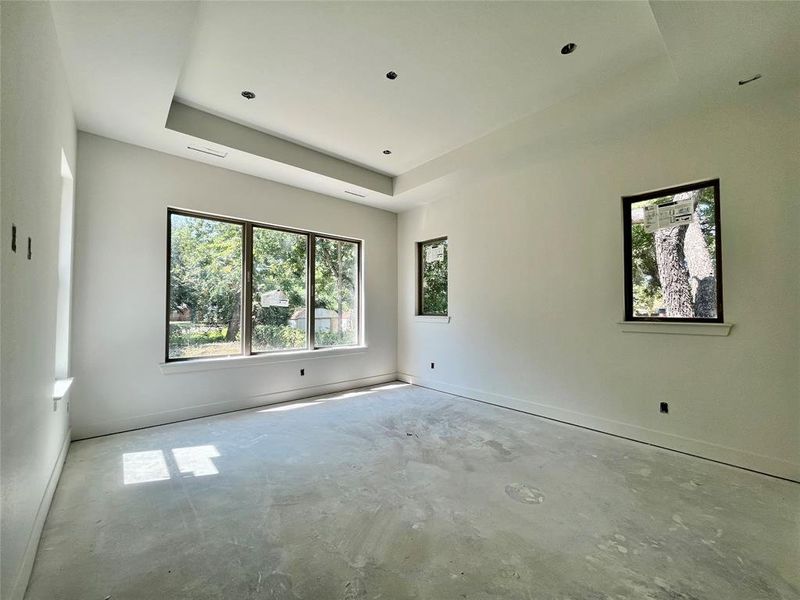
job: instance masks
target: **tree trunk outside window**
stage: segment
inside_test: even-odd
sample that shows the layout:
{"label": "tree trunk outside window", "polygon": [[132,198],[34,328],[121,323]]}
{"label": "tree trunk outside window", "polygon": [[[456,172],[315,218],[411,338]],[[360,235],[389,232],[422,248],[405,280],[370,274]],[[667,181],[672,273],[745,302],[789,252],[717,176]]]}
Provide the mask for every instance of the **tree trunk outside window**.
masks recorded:
{"label": "tree trunk outside window", "polygon": [[694,303],[694,316],[701,318],[716,318],[717,303],[715,266],[709,251],[699,222],[700,216],[696,210],[695,216],[696,220],[688,225],[684,243],[684,251],[690,279],[690,285]]}
{"label": "tree trunk outside window", "polygon": [[233,309],[228,324],[227,332],[225,338],[226,342],[235,341],[239,332],[241,316],[241,294],[237,292],[233,307]]}
{"label": "tree trunk outside window", "polygon": [[689,284],[689,273],[685,259],[684,243],[688,226],[682,225],[675,227],[657,230],[654,235],[656,256],[660,281],[662,286],[664,301],[668,317],[692,317],[694,313],[694,303],[691,288]]}

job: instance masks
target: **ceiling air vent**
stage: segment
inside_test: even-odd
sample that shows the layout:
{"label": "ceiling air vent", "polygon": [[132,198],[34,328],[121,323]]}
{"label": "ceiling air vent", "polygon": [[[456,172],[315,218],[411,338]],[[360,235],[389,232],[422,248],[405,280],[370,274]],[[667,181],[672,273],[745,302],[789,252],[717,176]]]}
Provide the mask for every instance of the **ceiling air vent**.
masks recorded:
{"label": "ceiling air vent", "polygon": [[738,85],[741,86],[755,81],[761,78],[763,76],[760,74],[755,74],[755,75],[747,79],[741,80],[738,81]]}
{"label": "ceiling air vent", "polygon": [[212,155],[221,158],[226,158],[229,152],[218,150],[218,149],[202,146],[187,146],[188,149],[206,154]]}

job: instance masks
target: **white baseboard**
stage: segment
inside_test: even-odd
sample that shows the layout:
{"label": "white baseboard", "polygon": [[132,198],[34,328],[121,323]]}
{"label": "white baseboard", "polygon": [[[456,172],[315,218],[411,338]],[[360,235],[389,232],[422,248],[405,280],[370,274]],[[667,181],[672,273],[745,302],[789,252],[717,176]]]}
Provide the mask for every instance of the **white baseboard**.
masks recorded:
{"label": "white baseboard", "polygon": [[39,543],[44,526],[68,451],[71,441],[71,431],[67,430],[61,449],[53,468],[35,517],[32,530],[29,537],[20,567],[17,572],[8,600],[23,600],[31,574]]}
{"label": "white baseboard", "polygon": [[73,439],[77,440],[148,427],[155,426],[242,410],[342,391],[359,387],[365,387],[397,380],[397,373],[392,372],[384,374],[340,381],[319,385],[308,386],[218,402],[151,413],[123,419],[78,425],[73,426]]}
{"label": "white baseboard", "polygon": [[399,380],[444,392],[562,422],[696,456],[738,467],[794,481],[800,483],[800,464],[686,437],[613,420],[568,410],[528,400],[456,385],[441,381],[416,376],[402,372],[397,374]]}

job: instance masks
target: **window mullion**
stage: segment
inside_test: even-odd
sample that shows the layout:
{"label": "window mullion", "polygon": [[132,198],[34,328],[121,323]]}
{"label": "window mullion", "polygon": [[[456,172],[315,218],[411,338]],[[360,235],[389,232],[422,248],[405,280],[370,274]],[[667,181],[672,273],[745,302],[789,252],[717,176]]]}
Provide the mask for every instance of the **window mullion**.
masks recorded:
{"label": "window mullion", "polygon": [[315,295],[315,275],[316,253],[316,237],[313,233],[308,235],[308,248],[307,255],[308,259],[307,278],[307,283],[308,287],[307,294],[307,310],[306,308],[308,330],[307,335],[308,348],[312,350],[316,348],[315,333],[315,308],[316,304]]}
{"label": "window mullion", "polygon": [[251,223],[245,223],[244,228],[243,277],[242,302],[240,303],[242,312],[241,318],[242,328],[242,355],[249,356],[252,352],[252,296],[253,246],[253,227]]}

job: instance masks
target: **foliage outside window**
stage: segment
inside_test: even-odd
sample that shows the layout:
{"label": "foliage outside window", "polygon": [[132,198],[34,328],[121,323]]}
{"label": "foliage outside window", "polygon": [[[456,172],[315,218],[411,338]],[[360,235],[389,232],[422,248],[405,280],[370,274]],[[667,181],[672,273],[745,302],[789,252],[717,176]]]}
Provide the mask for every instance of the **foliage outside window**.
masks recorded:
{"label": "foliage outside window", "polygon": [[358,245],[352,242],[322,237],[315,237],[315,273],[314,277],[315,317],[315,338],[317,347],[324,347],[344,345],[352,345],[357,343],[357,330],[353,325],[358,313]]}
{"label": "foliage outside window", "polygon": [[719,180],[711,180],[623,198],[623,207],[625,242],[625,316],[626,320],[722,322],[721,243],[719,209]]}
{"label": "foliage outside window", "polygon": [[240,221],[173,210],[169,210],[167,330],[166,360],[243,355],[359,344],[360,242]]}
{"label": "foliage outside window", "polygon": [[240,302],[242,285],[243,249],[243,225],[216,220],[196,218],[179,214],[171,214],[169,310],[169,358],[203,357],[241,354]]}
{"label": "foliage outside window", "polygon": [[418,315],[444,316],[448,314],[448,249],[447,238],[439,238],[418,243]]}
{"label": "foliage outside window", "polygon": [[308,253],[307,236],[303,234],[253,226],[252,317],[253,326],[251,351],[256,352],[302,349],[306,348],[306,332],[303,320],[306,309],[306,286]]}

